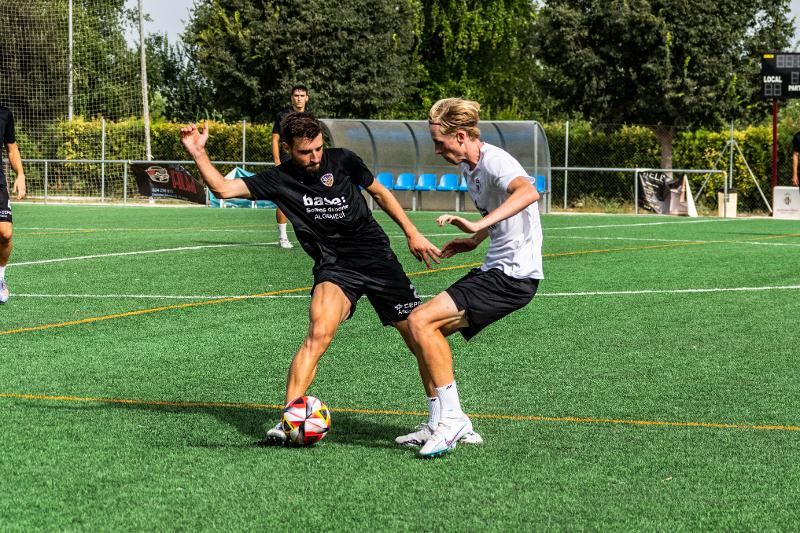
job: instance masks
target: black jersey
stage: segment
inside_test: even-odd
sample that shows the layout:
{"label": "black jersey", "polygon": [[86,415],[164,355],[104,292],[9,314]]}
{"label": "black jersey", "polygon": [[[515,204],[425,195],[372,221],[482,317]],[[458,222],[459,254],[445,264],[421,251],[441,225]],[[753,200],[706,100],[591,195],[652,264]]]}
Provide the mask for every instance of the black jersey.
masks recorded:
{"label": "black jersey", "polygon": [[361,159],[350,150],[331,148],[324,150],[319,172],[312,175],[295,165],[291,159],[278,167],[271,168],[244,180],[253,198],[273,201],[286,215],[292,223],[298,240],[303,248],[315,261],[315,269],[326,266],[341,265],[351,268],[362,267],[394,257],[388,237],[374,218],[359,188],[370,186],[375,178]]}
{"label": "black jersey", "polygon": [[792,141],[792,152],[800,152],[800,131],[794,134]]}
{"label": "black jersey", "polygon": [[[292,108],[287,108],[277,114],[273,127],[272,132],[274,134],[278,134],[280,139],[283,139],[283,134],[281,124],[288,114],[294,111]],[[281,163],[289,159],[290,156],[279,143],[279,152],[280,162]],[[279,162],[277,161],[274,163],[278,164]]]}
{"label": "black jersey", "polygon": [[[10,110],[6,107],[0,106],[0,155],[4,155],[7,156],[7,154],[3,154],[2,147],[7,144],[16,143],[14,117]],[[0,180],[5,176],[3,167],[5,166],[0,164]]]}

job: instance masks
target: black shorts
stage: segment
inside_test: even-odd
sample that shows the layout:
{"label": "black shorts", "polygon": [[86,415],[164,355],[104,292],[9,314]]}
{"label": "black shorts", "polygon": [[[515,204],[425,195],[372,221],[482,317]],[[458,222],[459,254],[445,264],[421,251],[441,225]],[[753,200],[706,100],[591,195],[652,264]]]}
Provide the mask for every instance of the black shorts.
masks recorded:
{"label": "black shorts", "polygon": [[314,287],[321,282],[331,282],[340,287],[351,302],[350,318],[355,312],[357,302],[362,295],[366,295],[384,326],[406,320],[413,309],[420,305],[421,301],[413,285],[405,273],[396,257],[392,254],[392,260],[365,268],[353,269],[337,265],[323,267],[314,271]]}
{"label": "black shorts", "polygon": [[8,185],[5,177],[0,174],[0,222],[12,222],[12,215]]}
{"label": "black shorts", "polygon": [[528,304],[536,294],[539,283],[539,279],[517,279],[506,275],[498,269],[492,269],[485,271],[474,269],[446,289],[459,311],[464,311],[469,325],[459,330],[465,339],[469,340],[486,327],[514,311],[518,310]]}

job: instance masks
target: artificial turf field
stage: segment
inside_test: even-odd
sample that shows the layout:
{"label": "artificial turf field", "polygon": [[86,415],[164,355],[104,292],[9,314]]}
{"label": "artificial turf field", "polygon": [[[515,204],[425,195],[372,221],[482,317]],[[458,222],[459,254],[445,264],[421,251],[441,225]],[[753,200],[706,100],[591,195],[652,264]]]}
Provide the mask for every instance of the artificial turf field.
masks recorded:
{"label": "artificial turf field", "polygon": [[[0,530],[9,531],[52,530],[431,530],[794,530],[800,518],[800,222],[765,219],[683,219],[663,217],[544,215],[545,278],[533,303],[486,330],[470,343],[451,336],[462,403],[486,442],[481,446],[462,445],[442,459],[422,460],[392,440],[423,420],[424,398],[414,360],[393,328],[383,328],[366,300],[340,329],[309,392],[327,402],[333,412],[333,431],[317,446],[305,449],[257,447],[265,429],[278,420],[287,364],[306,332],[311,261],[298,246],[288,251],[277,248],[274,211],[125,207],[15,205],[15,250],[6,275],[13,298],[0,309]],[[382,212],[377,214],[421,296],[437,294],[482,259],[485,248],[454,257],[427,273],[409,254],[399,230]],[[444,245],[458,230],[435,226],[436,213],[408,213],[435,244]]]}

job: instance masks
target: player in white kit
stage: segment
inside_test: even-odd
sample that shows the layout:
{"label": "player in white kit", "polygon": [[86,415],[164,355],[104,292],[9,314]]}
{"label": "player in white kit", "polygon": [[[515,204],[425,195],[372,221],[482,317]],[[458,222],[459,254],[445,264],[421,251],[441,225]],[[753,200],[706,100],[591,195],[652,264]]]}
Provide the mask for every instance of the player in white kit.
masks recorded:
{"label": "player in white kit", "polygon": [[471,419],[462,411],[454,377],[451,349],[446,337],[458,330],[468,341],[484,328],[532,301],[543,275],[541,246],[542,234],[537,203],[539,195],[520,163],[505,151],[480,140],[478,125],[480,105],[476,102],[451,97],[435,103],[429,113],[429,129],[437,153],[450,163],[459,165],[468,185],[469,193],[483,217],[475,222],[453,215],[441,215],[437,221],[439,225],[451,224],[472,236],[448,242],[442,249],[442,258],[473,250],[489,236],[490,243],[483,265],[467,274],[443,292],[415,309],[409,317],[409,327],[423,354],[420,372],[429,401],[429,420],[414,432],[397,438],[397,444],[421,446],[419,453],[424,457],[434,457],[452,450],[458,442],[479,443],[483,440],[473,429]]}

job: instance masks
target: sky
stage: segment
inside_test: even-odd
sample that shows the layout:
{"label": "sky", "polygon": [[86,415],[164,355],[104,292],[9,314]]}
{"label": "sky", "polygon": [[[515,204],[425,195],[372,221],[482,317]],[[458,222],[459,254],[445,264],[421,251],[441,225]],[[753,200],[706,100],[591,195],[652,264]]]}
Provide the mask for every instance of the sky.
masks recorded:
{"label": "sky", "polygon": [[[194,0],[142,0],[143,10],[150,15],[152,21],[145,21],[144,29],[145,34],[152,33],[167,33],[171,42],[175,42],[179,39],[179,35],[184,29],[190,17],[190,12],[194,4]],[[135,7],[139,0],[126,0],[127,7]],[[796,1],[800,4],[800,0]]]}
{"label": "sky", "polygon": [[[172,42],[178,41],[179,37],[189,19],[189,14],[194,4],[194,0],[142,0],[144,12],[151,14],[152,22],[145,22],[145,33],[166,32]],[[797,30],[800,23],[800,0],[790,0],[790,15],[796,17],[795,26],[795,36],[792,45],[800,41],[800,31]],[[126,0],[129,7],[135,6],[138,0]]]}

